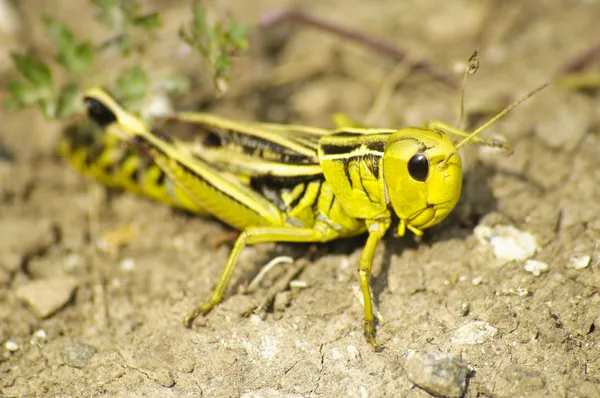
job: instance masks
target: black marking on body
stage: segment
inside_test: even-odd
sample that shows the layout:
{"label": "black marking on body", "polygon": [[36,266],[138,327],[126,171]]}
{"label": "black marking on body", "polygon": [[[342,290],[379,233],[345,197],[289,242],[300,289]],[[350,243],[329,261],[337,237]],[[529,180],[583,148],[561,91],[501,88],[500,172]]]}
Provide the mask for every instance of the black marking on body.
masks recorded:
{"label": "black marking on body", "polygon": [[288,164],[314,164],[318,163],[317,155],[315,150],[315,156],[308,156],[298,152],[285,146],[266,139],[230,130],[220,129],[222,130],[206,129],[202,132],[206,135],[202,141],[202,145],[208,148],[229,147],[240,151],[248,155],[262,158],[266,160],[273,160],[287,163]]}
{"label": "black marking on body", "polygon": [[333,143],[321,144],[321,148],[325,155],[334,155],[349,154],[355,151],[360,150],[364,148],[365,150],[378,152],[382,154],[384,153],[386,142],[379,140],[374,140],[372,141],[355,142],[350,144],[344,143]]}
{"label": "black marking on body", "polygon": [[[332,161],[340,164],[340,165],[344,171],[346,179],[351,189],[355,189],[353,184],[353,180],[351,179],[349,167],[352,162],[356,162],[360,165],[361,163],[366,165],[366,166],[375,178],[380,179],[379,171],[380,173],[379,162],[383,154],[379,155],[370,153],[372,154],[354,155],[356,156],[335,159],[337,158],[329,159]],[[362,190],[369,196],[369,194],[362,183],[362,178],[360,178],[361,186]],[[370,197],[368,199],[372,201]]]}
{"label": "black marking on body", "polygon": [[379,162],[381,158],[382,157],[378,155],[368,154],[363,157],[363,161],[366,165],[370,172],[377,178],[379,178]]}
{"label": "black marking on body", "polygon": [[83,148],[88,148],[92,147],[97,146],[99,140],[96,133],[95,135],[91,123],[83,126],[75,125],[69,126],[63,133],[66,138],[68,142],[72,152],[78,149]]}
{"label": "black marking on body", "polygon": [[116,116],[112,110],[100,101],[94,98],[90,97],[85,97],[84,100],[87,110],[88,116],[97,123],[100,127],[105,127],[117,121]]}
{"label": "black marking on body", "polygon": [[363,137],[366,135],[365,134],[361,132],[353,132],[345,131],[341,131],[339,132],[335,132],[334,136],[339,137],[350,138]]}
{"label": "black marking on body", "polygon": [[270,160],[276,160],[290,164],[300,164],[315,163],[319,160],[315,157],[308,157],[284,146],[262,138],[231,132],[232,140],[234,144],[239,145],[246,154]]}
{"label": "black marking on body", "polygon": [[306,193],[309,183],[303,183],[303,188],[301,192],[291,201],[288,207],[291,209],[295,208]]}
{"label": "black marking on body", "polygon": [[289,176],[291,177],[276,176],[271,174],[267,174],[259,177],[252,177],[250,185],[256,192],[263,192],[264,189],[278,190],[285,189],[291,189],[302,183],[307,184],[313,181],[324,181],[324,177],[323,174],[300,176]]}
{"label": "black marking on body", "polygon": [[[307,187],[311,182],[318,181],[321,183],[326,180],[322,174],[316,175],[285,177],[267,175],[251,179],[250,186],[253,190],[271,200],[280,210],[284,211],[292,209],[296,206],[306,193]],[[296,198],[287,206],[282,198],[282,191],[285,189],[293,190],[298,184],[304,184],[304,190]]]}
{"label": "black marking on body", "polygon": [[140,165],[137,165],[136,167],[131,170],[127,177],[130,181],[136,184],[139,184],[141,180],[142,171]]}
{"label": "black marking on body", "polygon": [[161,169],[159,169],[159,172],[155,182],[158,186],[162,186],[165,185],[167,178],[166,173]]}
{"label": "black marking on body", "polygon": [[378,202],[374,202],[370,195],[369,191],[365,188],[362,177],[359,179],[361,186],[362,190],[365,194],[366,195],[369,202],[373,203],[377,203]]}
{"label": "black marking on body", "polygon": [[86,151],[84,161],[86,167],[88,168],[94,165],[98,160],[105,152],[107,148],[103,145],[99,145],[97,144],[89,147]]}

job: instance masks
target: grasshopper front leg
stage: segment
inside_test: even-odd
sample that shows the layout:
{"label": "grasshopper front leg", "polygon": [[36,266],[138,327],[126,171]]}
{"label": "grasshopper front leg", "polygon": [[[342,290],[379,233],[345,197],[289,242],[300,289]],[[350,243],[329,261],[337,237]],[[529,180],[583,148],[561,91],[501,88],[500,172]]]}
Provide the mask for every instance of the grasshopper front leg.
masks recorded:
{"label": "grasshopper front leg", "polygon": [[360,282],[364,303],[364,335],[377,352],[383,348],[377,344],[374,333],[374,318],[370,286],[370,278],[375,250],[378,243],[385,234],[391,223],[389,219],[374,221],[368,221],[367,224],[369,235],[359,261],[358,270]]}

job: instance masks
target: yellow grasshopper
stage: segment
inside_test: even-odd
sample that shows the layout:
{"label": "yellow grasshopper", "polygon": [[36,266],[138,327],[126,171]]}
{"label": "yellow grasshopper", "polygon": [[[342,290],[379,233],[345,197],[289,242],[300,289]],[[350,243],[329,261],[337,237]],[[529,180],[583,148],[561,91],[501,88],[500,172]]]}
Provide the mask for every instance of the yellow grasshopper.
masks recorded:
{"label": "yellow grasshopper", "polygon": [[[230,254],[221,277],[209,300],[187,314],[183,322],[189,327],[197,316],[207,314],[223,298],[242,250],[248,245],[267,242],[324,242],[367,233],[368,237],[358,265],[360,284],[364,300],[364,334],[375,349],[379,349],[374,333],[374,318],[370,289],[370,278],[375,248],[394,220],[398,221],[397,236],[403,236],[407,230],[418,236],[447,217],[459,199],[463,174],[458,149],[467,142],[504,147],[501,142],[479,138],[479,133],[545,86],[544,85],[508,107],[479,128],[470,133],[440,122],[430,122],[424,128],[380,129],[346,127],[330,130],[305,126],[239,122],[204,113],[184,112],[173,115],[172,120],[185,123],[196,132],[192,141],[177,140],[166,130],[153,130],[138,118],[125,110],[104,89],[92,88],[85,93],[85,102],[89,118],[109,135],[125,142],[136,150],[117,162],[130,163],[129,172],[110,181],[111,154],[116,146],[107,138],[96,158],[105,160],[97,163],[84,153],[73,164],[88,175],[98,174],[89,165],[99,163],[105,180],[127,189],[135,184],[134,191],[201,214],[208,214],[241,231]],[[145,167],[148,172],[132,177],[132,171],[140,169],[139,152],[152,161]],[[65,144],[63,152],[74,155],[79,150]],[[448,135],[462,138],[456,146]]]}

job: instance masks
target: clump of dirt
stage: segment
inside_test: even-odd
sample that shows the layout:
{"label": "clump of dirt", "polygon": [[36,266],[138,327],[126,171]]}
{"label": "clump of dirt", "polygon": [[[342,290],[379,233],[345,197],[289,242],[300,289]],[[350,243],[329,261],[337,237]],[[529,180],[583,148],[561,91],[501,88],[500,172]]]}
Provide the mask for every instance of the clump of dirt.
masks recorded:
{"label": "clump of dirt", "polygon": [[[514,147],[514,156],[466,147],[467,174],[461,202],[450,218],[420,240],[388,237],[376,252],[373,286],[381,318],[376,333],[385,350],[376,354],[362,336],[362,306],[358,298],[356,266],[365,237],[316,246],[260,245],[245,250],[233,278],[238,287],[209,315],[187,330],[181,322],[185,313],[209,295],[224,265],[231,246],[213,246],[214,238],[230,231],[216,221],[190,216],[128,194],[110,195],[95,182],[82,179],[54,154],[52,146],[62,126],[44,121],[36,110],[1,115],[0,148],[0,396],[184,395],[231,396],[424,396],[428,393],[475,396],[600,396],[600,264],[599,260],[600,222],[599,91],[593,88],[583,92],[554,85],[507,115],[485,134],[503,134]],[[482,67],[468,82],[465,105],[471,124],[485,120],[531,89],[558,78],[564,67],[597,43],[599,6],[596,2],[439,2],[346,2],[302,1],[301,6],[316,16],[359,29],[402,47],[412,59],[426,59],[461,79],[454,66],[465,61],[477,46]],[[306,26],[290,23],[252,33],[250,55],[233,63],[230,94],[203,105],[210,111],[243,119],[330,126],[332,113],[344,112],[359,121],[367,117],[376,126],[422,125],[430,119],[456,123],[460,92],[426,73],[413,72],[392,88],[383,106],[368,111],[397,62],[362,46]],[[16,15],[23,31],[12,39],[43,54],[48,44],[42,33],[41,16],[46,11],[70,23],[83,37],[96,33],[91,5],[76,1],[21,1]],[[258,290],[248,295],[236,291],[272,258],[284,253],[306,263],[290,289],[278,297],[275,307],[253,314],[265,293],[287,271],[284,264],[267,275]],[[189,16],[189,3],[182,1],[151,1],[146,5],[164,12],[167,30],[159,46],[173,48],[177,29]],[[510,228],[533,237],[537,247],[524,259],[498,259],[493,245],[522,243],[519,233],[499,236],[497,227]],[[290,1],[238,2],[227,11],[234,17],[252,22],[277,7],[300,5]],[[134,226],[128,245],[111,253],[97,250],[98,236]],[[202,94],[192,93],[181,105],[190,108]],[[201,70],[201,66],[172,64],[172,70]],[[473,234],[475,226],[489,226],[488,235]]]}

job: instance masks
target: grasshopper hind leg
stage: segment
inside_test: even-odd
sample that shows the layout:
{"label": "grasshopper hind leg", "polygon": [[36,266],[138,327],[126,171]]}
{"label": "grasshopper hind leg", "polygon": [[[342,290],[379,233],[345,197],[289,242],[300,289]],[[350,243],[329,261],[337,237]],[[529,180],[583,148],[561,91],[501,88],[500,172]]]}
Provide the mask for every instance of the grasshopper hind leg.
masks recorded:
{"label": "grasshopper hind leg", "polygon": [[227,261],[225,268],[221,276],[208,301],[202,304],[191,311],[185,316],[183,322],[186,327],[191,327],[196,317],[208,314],[222,299],[226,290],[230,283],[233,272],[243,249],[248,245],[270,242],[295,242],[299,243],[322,242],[328,241],[334,239],[338,236],[337,232],[328,226],[321,228],[316,227],[314,228],[278,227],[254,227],[244,230],[237,239]]}

